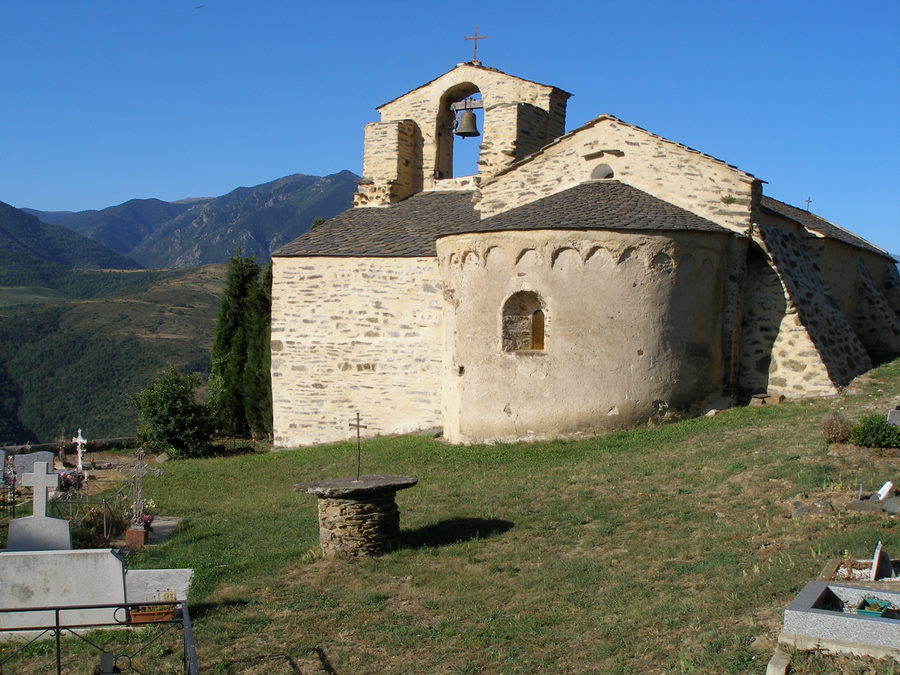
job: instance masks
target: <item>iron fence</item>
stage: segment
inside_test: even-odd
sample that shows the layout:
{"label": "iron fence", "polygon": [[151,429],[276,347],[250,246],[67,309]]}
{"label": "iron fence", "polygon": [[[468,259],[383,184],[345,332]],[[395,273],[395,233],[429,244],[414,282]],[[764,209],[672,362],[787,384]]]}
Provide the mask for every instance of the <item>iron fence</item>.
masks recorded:
{"label": "iron fence", "polygon": [[[99,673],[157,673],[159,667],[148,654],[148,649],[155,644],[160,644],[165,636],[176,633],[180,629],[183,648],[181,662],[184,675],[200,675],[188,606],[184,601],[153,602],[0,609],[0,633],[23,633],[22,642],[3,641],[0,646],[0,674],[18,672],[13,662],[20,664],[30,658],[35,644],[46,639],[54,639],[55,673],[62,675],[64,666],[72,666],[78,655],[63,663],[66,646],[88,645],[90,655],[96,651],[94,663],[102,664],[93,671]],[[106,645],[101,644],[102,633],[93,633],[107,628],[139,628],[149,629],[135,634],[137,646],[123,645],[120,641],[108,640]],[[89,623],[70,623],[63,620],[66,613],[87,610],[111,610],[112,620]],[[6,617],[18,614],[41,612],[46,620],[36,625],[9,626],[10,620],[2,621]],[[75,666],[77,672],[92,672],[80,661]],[[73,639],[64,641],[65,636]]]}
{"label": "iron fence", "polygon": [[48,503],[48,514],[68,520],[72,526],[79,526],[95,516],[101,520],[103,537],[107,542],[112,535],[124,530],[128,525],[128,516],[132,501],[133,481],[126,481],[112,494],[95,497],[90,497],[77,490],[64,491]]}

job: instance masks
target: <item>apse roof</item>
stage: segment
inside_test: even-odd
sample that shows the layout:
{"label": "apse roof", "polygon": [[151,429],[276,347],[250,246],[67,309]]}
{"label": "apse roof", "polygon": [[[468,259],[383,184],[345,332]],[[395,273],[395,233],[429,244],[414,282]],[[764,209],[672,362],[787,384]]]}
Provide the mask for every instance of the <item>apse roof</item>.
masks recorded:
{"label": "apse roof", "polygon": [[713,222],[617,180],[592,180],[482,220],[467,231],[474,232],[504,230],[556,229],[671,230],[694,230],[732,234],[731,231]]}
{"label": "apse roof", "polygon": [[615,180],[598,180],[587,182],[483,220],[472,205],[473,192],[430,192],[417,194],[401,202],[385,207],[359,207],[348,210],[294,240],[272,254],[277,257],[318,256],[428,257],[436,255],[435,238],[454,234],[509,230],[564,229],[584,230],[595,229],[665,231],[690,230],[732,234],[727,228]]}

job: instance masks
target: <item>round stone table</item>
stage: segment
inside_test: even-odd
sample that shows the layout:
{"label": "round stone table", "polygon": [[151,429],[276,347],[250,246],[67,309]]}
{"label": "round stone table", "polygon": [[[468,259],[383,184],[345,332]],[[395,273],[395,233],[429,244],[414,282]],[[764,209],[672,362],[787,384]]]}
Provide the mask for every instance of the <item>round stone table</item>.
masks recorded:
{"label": "round stone table", "polygon": [[320,542],[325,557],[331,559],[338,557],[374,556],[396,549],[400,542],[399,510],[395,501],[396,491],[416,486],[418,479],[414,477],[398,476],[368,475],[355,479],[330,479],[295,485],[295,490],[315,495],[318,499],[318,515]]}

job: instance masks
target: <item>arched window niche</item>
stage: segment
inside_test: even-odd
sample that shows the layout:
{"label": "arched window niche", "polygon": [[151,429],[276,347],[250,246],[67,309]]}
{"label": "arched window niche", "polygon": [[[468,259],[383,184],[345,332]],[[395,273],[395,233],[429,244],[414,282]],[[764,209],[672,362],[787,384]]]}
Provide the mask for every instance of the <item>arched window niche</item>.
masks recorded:
{"label": "arched window niche", "polygon": [[506,352],[520,352],[543,351],[546,345],[545,324],[545,308],[539,295],[532,291],[520,291],[510,296],[503,305],[502,318],[502,349]]}

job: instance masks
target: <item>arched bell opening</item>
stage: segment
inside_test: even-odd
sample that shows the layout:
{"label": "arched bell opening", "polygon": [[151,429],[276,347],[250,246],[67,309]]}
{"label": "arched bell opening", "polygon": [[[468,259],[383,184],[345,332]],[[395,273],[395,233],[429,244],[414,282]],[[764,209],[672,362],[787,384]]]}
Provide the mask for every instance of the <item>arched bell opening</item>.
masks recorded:
{"label": "arched bell opening", "polygon": [[484,118],[480,91],[472,82],[458,84],[447,90],[441,99],[437,121],[436,136],[437,151],[434,178],[443,179],[477,174],[481,142],[480,138],[484,128]]}

